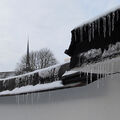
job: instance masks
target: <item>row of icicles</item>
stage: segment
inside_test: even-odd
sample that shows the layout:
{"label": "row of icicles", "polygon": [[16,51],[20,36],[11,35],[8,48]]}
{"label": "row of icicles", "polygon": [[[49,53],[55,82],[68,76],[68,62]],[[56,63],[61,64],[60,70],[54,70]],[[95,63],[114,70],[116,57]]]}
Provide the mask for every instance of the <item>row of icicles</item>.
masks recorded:
{"label": "row of icicles", "polygon": [[[90,74],[90,82],[93,82],[92,78],[92,74],[95,73],[97,74],[97,81],[98,85],[97,83],[97,88],[99,88],[100,84],[99,84],[102,78],[102,80],[105,80],[109,78],[106,78],[110,75],[111,78],[113,75],[114,74],[120,73],[120,57],[116,57],[118,58],[114,58],[110,60],[106,60],[96,63],[91,64],[89,65],[85,65],[85,67],[81,68],[80,69],[80,77],[82,72],[83,72],[87,73],[86,76],[86,81],[88,77],[88,73],[91,73]],[[103,82],[104,84],[104,81]]]}
{"label": "row of icicles", "polygon": [[[103,23],[103,27],[102,25],[103,29],[103,34],[105,38],[106,36],[106,26],[107,26],[106,22],[108,19],[108,23],[109,29],[108,27],[109,31],[108,29],[109,35],[110,36],[111,36],[111,32],[115,30],[114,29],[115,18],[116,16],[116,21],[120,20],[119,19],[119,14],[118,10],[114,12],[112,12],[112,17],[109,13],[107,16],[102,17]],[[99,19],[94,22],[88,24],[89,27],[88,32],[88,38],[90,43],[92,38],[94,39],[94,34],[95,36],[94,32],[95,34],[95,28],[98,32],[98,35],[100,35],[100,26],[101,28],[100,23],[100,19]],[[82,25],[79,29],[80,35],[80,39],[82,42],[83,38],[83,29],[86,33],[86,25],[83,25],[83,28]],[[76,32],[74,32],[75,39],[76,41],[77,35],[76,37]]]}
{"label": "row of icicles", "polygon": [[[96,87],[98,88],[102,86],[100,85],[104,86],[104,80],[109,80],[108,76],[110,75],[111,78],[113,74],[120,73],[120,57],[116,58],[114,58],[108,61],[108,60],[103,61],[101,62],[88,65],[84,66],[86,67],[80,68],[80,77],[82,72],[83,72],[87,73],[86,76],[86,81],[88,77],[88,73],[91,73],[90,74],[90,81],[91,83],[93,82],[92,78],[93,79],[92,75],[94,74],[92,73],[98,73],[97,76],[97,85]],[[16,103],[19,104],[33,104],[40,103],[41,99],[40,98],[41,94],[39,92],[37,93],[29,93],[21,95],[16,95]],[[48,93],[48,101],[50,101],[51,103],[52,99],[51,93],[49,90]]]}
{"label": "row of icicles", "polygon": [[28,93],[20,95],[19,94],[14,96],[15,98],[16,105],[17,103],[18,105],[21,104],[19,105],[24,104],[37,104],[41,102],[41,103],[44,102],[42,98],[41,100],[41,95],[43,98],[43,94],[45,94],[44,97],[46,96],[46,99],[48,99],[44,101],[52,103],[53,101],[53,97],[52,99],[51,93],[49,90],[47,93],[43,93],[42,95],[42,93],[38,92],[32,93]]}

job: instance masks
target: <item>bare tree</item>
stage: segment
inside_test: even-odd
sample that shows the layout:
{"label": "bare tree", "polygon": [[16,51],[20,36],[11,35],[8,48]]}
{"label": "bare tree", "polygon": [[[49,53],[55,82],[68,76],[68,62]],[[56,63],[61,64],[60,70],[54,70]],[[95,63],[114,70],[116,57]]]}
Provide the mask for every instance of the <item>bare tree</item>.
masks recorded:
{"label": "bare tree", "polygon": [[[57,62],[56,58],[55,58],[53,53],[48,49],[46,48],[44,48],[38,51],[34,51],[30,52],[29,56],[30,66],[30,71],[34,71],[35,70],[44,68],[57,64]],[[26,69],[27,55],[24,55],[21,60],[17,65],[16,70],[16,74],[22,74],[26,72],[25,69]]]}

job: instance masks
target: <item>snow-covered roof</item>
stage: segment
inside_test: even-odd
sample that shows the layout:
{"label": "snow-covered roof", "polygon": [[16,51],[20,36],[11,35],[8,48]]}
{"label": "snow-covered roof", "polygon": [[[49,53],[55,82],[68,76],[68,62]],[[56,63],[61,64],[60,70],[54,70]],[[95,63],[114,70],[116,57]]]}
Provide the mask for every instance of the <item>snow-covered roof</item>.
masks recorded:
{"label": "snow-covered roof", "polygon": [[78,26],[76,26],[75,29],[74,27],[72,31],[76,29],[80,28],[87,25],[100,19],[108,15],[109,14],[114,13],[116,11],[120,10],[120,6],[118,6],[116,7],[106,11],[104,14],[101,14],[89,20],[82,23]]}

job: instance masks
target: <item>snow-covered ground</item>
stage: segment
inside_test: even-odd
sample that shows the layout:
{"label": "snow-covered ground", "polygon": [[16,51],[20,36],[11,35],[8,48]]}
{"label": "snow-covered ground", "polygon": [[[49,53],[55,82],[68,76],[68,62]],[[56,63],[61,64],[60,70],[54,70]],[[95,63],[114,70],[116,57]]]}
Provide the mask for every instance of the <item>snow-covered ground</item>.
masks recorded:
{"label": "snow-covered ground", "polygon": [[[92,120],[119,120],[120,114],[120,74],[118,73],[116,74],[108,76],[105,80],[104,78],[100,80],[100,86],[101,87],[97,88],[98,81],[96,81],[86,86],[82,87],[73,88],[54,91],[42,93],[35,93],[27,95],[13,96],[4,97],[0,97],[0,116],[1,120],[23,120],[26,118],[30,120],[56,120],[57,117],[57,120]],[[24,105],[21,104],[24,103]]]}

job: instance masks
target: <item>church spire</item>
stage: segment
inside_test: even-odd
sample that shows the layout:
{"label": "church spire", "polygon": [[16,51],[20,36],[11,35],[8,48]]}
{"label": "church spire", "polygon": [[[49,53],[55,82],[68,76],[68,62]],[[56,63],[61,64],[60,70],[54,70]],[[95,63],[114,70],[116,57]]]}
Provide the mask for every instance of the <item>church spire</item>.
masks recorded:
{"label": "church spire", "polygon": [[26,65],[26,71],[29,72],[30,70],[30,62],[29,49],[29,37],[28,35],[27,47],[27,52]]}

